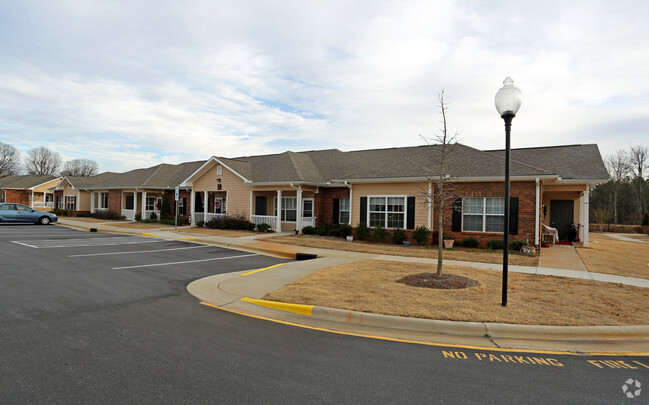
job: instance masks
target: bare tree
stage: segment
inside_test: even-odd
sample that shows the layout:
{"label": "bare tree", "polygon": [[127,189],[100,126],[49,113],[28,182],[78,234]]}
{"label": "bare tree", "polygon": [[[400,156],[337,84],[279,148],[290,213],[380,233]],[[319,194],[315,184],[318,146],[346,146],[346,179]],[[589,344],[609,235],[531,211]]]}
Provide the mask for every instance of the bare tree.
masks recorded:
{"label": "bare tree", "polygon": [[61,173],[62,176],[89,177],[97,174],[98,170],[98,165],[96,161],[88,159],[80,158],[71,160],[65,162],[63,171]]}
{"label": "bare tree", "polygon": [[614,223],[618,223],[618,209],[617,211],[619,190],[621,184],[624,179],[627,178],[631,169],[627,157],[627,153],[622,150],[617,150],[614,154],[610,155],[605,158],[605,162],[612,184],[612,200],[611,204],[613,207],[613,215]]}
{"label": "bare tree", "polygon": [[436,198],[438,218],[438,248],[437,269],[436,276],[441,278],[443,266],[443,253],[444,249],[443,238],[443,218],[444,208],[447,201],[453,198],[448,182],[452,179],[449,173],[449,156],[453,151],[457,143],[459,133],[455,132],[453,135],[449,135],[447,127],[447,119],[446,114],[448,106],[444,99],[444,89],[438,95],[441,120],[442,127],[439,134],[430,139],[421,136],[428,144],[438,144],[437,152],[435,155],[437,167],[437,176],[430,179],[435,185],[435,189],[432,195],[425,191],[429,199]]}
{"label": "bare tree", "polygon": [[20,154],[18,150],[12,145],[0,142],[0,177],[10,176],[19,174],[20,170]]}
{"label": "bare tree", "polygon": [[636,197],[639,213],[641,214],[647,210],[645,202],[645,190],[647,186],[644,177],[649,166],[649,150],[646,146],[638,145],[631,145],[628,154],[628,163],[630,167],[630,170],[634,178]]}
{"label": "bare tree", "polygon": [[32,175],[53,175],[57,173],[62,161],[62,160],[58,152],[53,151],[46,147],[36,147],[29,150],[25,159],[25,167],[28,173]]}

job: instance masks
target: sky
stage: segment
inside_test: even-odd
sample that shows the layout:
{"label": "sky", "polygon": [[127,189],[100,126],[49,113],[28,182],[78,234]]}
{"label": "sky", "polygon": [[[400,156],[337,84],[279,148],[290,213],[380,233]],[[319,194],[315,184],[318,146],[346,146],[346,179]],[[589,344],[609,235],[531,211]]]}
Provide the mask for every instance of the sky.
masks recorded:
{"label": "sky", "polygon": [[603,156],[636,144],[649,145],[649,1],[525,1],[505,2],[434,0],[412,1],[308,1],[269,1],[25,0],[0,2],[0,140],[16,147],[23,155],[32,147],[45,146],[60,153],[64,160],[82,158],[97,160],[100,171],[123,171],[165,163],[204,160],[212,156],[232,157],[332,148],[342,151],[423,145],[441,133],[439,94],[444,90],[449,134],[458,133],[459,142],[480,149],[503,149],[505,144],[504,125],[494,106],[494,96],[508,75],[523,94],[523,104],[512,124],[512,148],[597,143]]}

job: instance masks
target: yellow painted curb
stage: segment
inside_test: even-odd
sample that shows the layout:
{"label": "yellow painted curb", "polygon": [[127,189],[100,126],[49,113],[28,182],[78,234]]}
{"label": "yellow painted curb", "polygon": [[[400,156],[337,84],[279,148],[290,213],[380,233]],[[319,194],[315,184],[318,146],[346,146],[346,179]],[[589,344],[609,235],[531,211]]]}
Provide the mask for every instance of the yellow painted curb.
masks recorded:
{"label": "yellow painted curb", "polygon": [[294,304],[279,302],[263,300],[256,299],[244,297],[239,300],[246,302],[274,309],[305,315],[310,316],[312,315],[313,306],[309,305],[298,304]]}
{"label": "yellow painted curb", "polygon": [[194,241],[197,239],[193,238],[178,238],[175,240],[183,240],[190,241]]}
{"label": "yellow painted curb", "polygon": [[143,236],[155,237],[159,237],[160,236],[152,234],[146,233],[142,233]]}
{"label": "yellow painted curb", "polygon": [[242,277],[243,277],[254,274],[260,272],[277,267],[282,265],[285,263],[281,263],[279,264],[273,265],[271,266],[256,270],[245,273],[240,275]]}

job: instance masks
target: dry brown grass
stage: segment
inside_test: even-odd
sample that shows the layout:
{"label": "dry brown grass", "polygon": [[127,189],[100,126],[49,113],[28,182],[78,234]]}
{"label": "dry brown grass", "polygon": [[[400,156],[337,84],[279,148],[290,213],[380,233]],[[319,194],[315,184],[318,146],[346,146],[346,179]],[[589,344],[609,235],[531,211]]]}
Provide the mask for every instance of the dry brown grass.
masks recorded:
{"label": "dry brown grass", "polygon": [[[358,241],[349,242],[336,238],[309,236],[279,236],[266,239],[271,242],[318,248],[369,253],[437,259],[437,247],[426,248],[417,246],[404,247],[395,245],[371,243]],[[502,251],[495,251],[491,252],[477,249],[471,249],[458,247],[451,250],[444,250],[444,259],[462,261],[502,264]],[[538,264],[538,257],[527,256],[519,254],[510,251],[509,258],[509,264],[513,265],[532,266],[536,267]]]}
{"label": "dry brown grass", "polygon": [[608,274],[649,279],[649,244],[618,240],[599,233],[590,233],[590,248],[577,248],[578,253],[589,271]]}
{"label": "dry brown grass", "polygon": [[227,230],[204,228],[193,227],[189,228],[179,228],[176,232],[198,235],[216,236],[233,237],[240,237],[258,235],[260,234],[258,232],[254,232],[238,230]]}
{"label": "dry brown grass", "polygon": [[92,223],[105,222],[114,222],[114,220],[99,219],[95,218],[85,217],[75,217],[63,216],[59,216],[60,219],[67,219],[82,222]]}
{"label": "dry brown grass", "polygon": [[395,281],[407,275],[431,271],[431,265],[369,260],[319,270],[264,297],[269,300],[320,306],[391,315],[445,320],[546,325],[632,325],[649,324],[649,289],[577,279],[509,273],[508,307],[501,307],[501,290],[502,276],[500,272],[462,267],[445,266],[445,272],[469,277],[480,282],[480,286],[461,290],[435,290],[424,288],[411,287]]}
{"label": "dry brown grass", "polygon": [[112,227],[123,228],[127,228],[156,229],[173,230],[173,226],[169,226],[157,223],[146,223],[134,222],[128,221],[130,222],[113,223],[106,224]]}

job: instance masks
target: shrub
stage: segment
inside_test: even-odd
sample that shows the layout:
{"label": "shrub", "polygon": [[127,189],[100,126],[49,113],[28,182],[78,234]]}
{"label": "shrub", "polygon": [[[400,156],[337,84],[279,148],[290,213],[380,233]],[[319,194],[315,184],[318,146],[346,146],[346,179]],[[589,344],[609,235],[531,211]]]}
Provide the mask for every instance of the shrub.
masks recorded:
{"label": "shrub", "polygon": [[250,222],[243,214],[232,216],[220,216],[214,217],[204,223],[204,226],[213,229],[220,229],[243,230],[255,230],[256,225]]}
{"label": "shrub", "polygon": [[491,240],[486,243],[486,247],[487,249],[496,250],[502,250],[504,247],[504,241],[500,240]]}
{"label": "shrub", "polygon": [[203,227],[205,222],[203,221],[197,221],[196,224],[197,227]]}
{"label": "shrub", "polygon": [[311,226],[306,226],[302,228],[302,233],[305,235],[315,235],[317,234],[317,230],[315,227]]}
{"label": "shrub", "polygon": [[336,235],[331,235],[333,230],[334,230],[333,226],[330,222],[324,221],[320,226],[316,228],[316,234],[322,236],[338,236]]}
{"label": "shrub", "polygon": [[379,225],[374,228],[373,237],[374,241],[378,243],[380,243],[384,242],[387,238],[387,231],[381,226]]}
{"label": "shrub", "polygon": [[475,248],[479,246],[479,240],[478,242],[477,238],[472,237],[469,237],[462,240],[462,246],[470,248]]}
{"label": "shrub", "polygon": [[245,225],[248,231],[254,231],[256,228],[256,224],[249,222]]}
{"label": "shrub", "polygon": [[148,219],[150,220],[154,220],[154,221],[158,219],[157,214],[155,212],[151,212]]}
{"label": "shrub", "polygon": [[160,218],[166,218],[172,217],[173,220],[173,217],[171,212],[171,208],[169,200],[167,194],[163,194],[162,202],[160,210]]}
{"label": "shrub", "polygon": [[81,212],[76,214],[77,217],[92,217],[93,215],[92,213],[88,212]]}
{"label": "shrub", "polygon": [[73,215],[73,211],[72,210],[58,209],[52,209],[51,212],[56,215],[59,216],[71,216]]}
{"label": "shrub", "polygon": [[417,240],[418,245],[421,245],[428,241],[431,235],[431,231],[425,226],[418,226],[413,233],[412,237],[416,242]]}
{"label": "shrub", "polygon": [[350,225],[346,224],[341,224],[335,228],[335,235],[333,236],[338,236],[344,238],[352,234],[352,229]]}
{"label": "shrub", "polygon": [[356,230],[356,236],[359,240],[363,240],[363,241],[368,239],[370,235],[370,230],[365,223],[366,222],[362,222],[357,225]]}
{"label": "shrub", "polygon": [[[165,218],[160,220],[161,225],[162,224],[171,225],[175,225],[176,223],[176,222],[173,217],[171,218]],[[177,225],[181,225],[186,224],[188,223],[188,219],[184,217],[178,215],[177,219]]]}
{"label": "shrub", "polygon": [[140,213],[136,213],[134,216],[135,221],[140,222],[142,221],[142,217]]}
{"label": "shrub", "polygon": [[401,245],[406,239],[405,231],[402,229],[396,228],[393,232],[391,238],[393,243],[396,244]]}
{"label": "shrub", "polygon": [[520,241],[514,241],[510,243],[510,250],[519,251],[521,251],[522,248],[527,245],[527,242],[522,240],[518,240]]}
{"label": "shrub", "polygon": [[644,214],[641,225],[644,226],[649,226],[649,212],[648,212]]}
{"label": "shrub", "polygon": [[261,224],[257,224],[256,227],[259,232],[264,233],[268,231],[271,227],[269,224],[265,223],[259,223]]}
{"label": "shrub", "polygon": [[119,214],[112,211],[98,211],[96,212],[91,214],[93,218],[102,219],[116,220],[120,219],[121,216]]}

